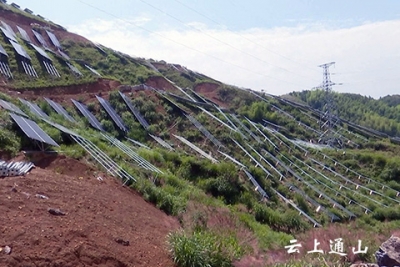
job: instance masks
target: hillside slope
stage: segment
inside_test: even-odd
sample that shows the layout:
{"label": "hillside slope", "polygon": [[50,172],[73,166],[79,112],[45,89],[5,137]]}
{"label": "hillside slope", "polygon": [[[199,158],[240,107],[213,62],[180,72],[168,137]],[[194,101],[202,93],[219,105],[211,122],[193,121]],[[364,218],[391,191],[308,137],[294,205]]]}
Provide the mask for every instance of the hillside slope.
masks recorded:
{"label": "hillside slope", "polygon": [[[73,267],[84,266],[173,266],[172,260],[167,253],[166,235],[172,230],[180,228],[177,220],[168,216],[152,205],[146,202],[135,192],[125,187],[114,178],[105,175],[78,161],[62,156],[46,156],[35,160],[38,166],[25,177],[11,177],[0,180],[0,213],[2,218],[0,247],[10,246],[12,250],[10,256],[0,252],[0,266],[69,266]],[[56,216],[49,213],[48,208],[59,209],[67,214],[64,216]],[[36,194],[46,195],[48,199],[37,198]],[[129,241],[128,247],[118,241],[118,240]],[[102,177],[101,182],[96,177]]]}
{"label": "hillside slope", "polygon": [[[12,254],[0,253],[0,263],[14,266],[59,266],[172,266],[174,261],[178,267],[199,266],[247,266],[262,267],[289,260],[285,246],[297,238],[305,250],[314,248],[310,237],[321,239],[347,237],[346,249],[356,245],[360,237],[371,249],[366,255],[339,258],[340,264],[371,259],[380,241],[400,227],[400,141],[347,120],[330,130],[320,116],[321,112],[309,106],[307,97],[299,101],[293,96],[283,98],[225,84],[177,64],[130,56],[91,42],[39,17],[0,3],[0,11],[13,31],[20,25],[32,36],[32,28],[41,33],[49,44],[46,48],[37,38],[27,43],[17,31],[15,38],[32,59],[17,54],[10,33],[5,32],[0,42],[9,56],[0,56],[2,63],[9,64],[13,77],[1,76],[0,95],[0,158],[9,160],[24,150],[28,156],[16,158],[34,162],[39,167],[24,177],[7,177],[0,180],[0,218],[4,226],[0,247],[11,246]],[[395,116],[396,101],[375,105],[368,99],[353,95],[338,95],[348,117],[371,127],[382,119],[391,132]],[[289,257],[297,261],[295,266],[303,266],[316,260],[304,251]],[[41,60],[49,60],[59,72],[59,77],[48,73],[48,67]],[[323,104],[319,91],[314,90],[311,94],[319,109]],[[58,208],[67,213],[64,217],[49,214],[47,208]],[[61,48],[51,42],[48,30],[59,38]],[[44,59],[32,43],[45,49],[50,59]],[[36,136],[29,129],[43,129],[42,136]],[[325,260],[332,266],[339,260],[328,256]],[[37,78],[26,67],[31,65],[39,73]],[[36,193],[47,195],[49,199],[35,198]],[[375,110],[364,116],[370,107]],[[49,144],[43,136],[54,141]],[[20,120],[13,113],[21,114]]]}

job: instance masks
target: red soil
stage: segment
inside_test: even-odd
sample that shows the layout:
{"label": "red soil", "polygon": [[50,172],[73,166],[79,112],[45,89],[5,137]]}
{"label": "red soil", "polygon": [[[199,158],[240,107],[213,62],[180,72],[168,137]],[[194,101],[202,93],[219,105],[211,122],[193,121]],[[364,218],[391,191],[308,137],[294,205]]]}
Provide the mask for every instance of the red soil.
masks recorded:
{"label": "red soil", "polygon": [[195,85],[194,91],[202,96],[207,97],[205,98],[209,99],[217,104],[221,107],[226,108],[228,105],[222,101],[221,100],[218,95],[218,89],[220,86],[220,85],[215,83],[203,82],[205,83],[201,83],[196,86]]}
{"label": "red soil", "polygon": [[159,76],[155,76],[148,78],[148,79],[145,83],[146,85],[159,89],[167,91],[178,94],[180,94],[182,93],[178,90],[180,89],[175,88],[173,84],[172,84],[163,77]]}
{"label": "red soil", "polygon": [[[25,30],[34,44],[41,46],[34,35],[32,31],[32,25],[39,25],[42,27],[49,27],[50,25],[51,30],[55,35],[60,42],[66,39],[71,40],[78,43],[91,43],[90,41],[83,37],[73,33],[71,33],[60,28],[52,25],[49,23],[45,23],[41,21],[30,18],[17,13],[14,13],[10,11],[0,9],[0,14],[1,20],[10,25],[14,32],[18,33],[17,25]],[[46,42],[52,49],[57,50],[53,45],[50,39],[47,34],[43,31],[41,34],[43,38],[44,38]]]}
{"label": "red soil", "polygon": [[[37,165],[45,168],[37,167],[24,177],[11,177],[0,180],[0,247],[11,246],[11,254],[0,253],[0,266],[102,266],[106,267],[117,266],[173,266],[173,262],[167,252],[166,237],[168,233],[179,228],[179,224],[176,219],[168,216],[152,205],[146,202],[134,191],[121,185],[120,181],[100,173],[95,173],[93,169],[78,161],[62,156],[50,157],[36,161]],[[65,212],[66,216],[56,216],[49,213],[47,208],[55,208]],[[118,238],[129,242],[129,246],[125,246],[117,242]],[[46,195],[50,199],[42,199],[35,197],[36,193]],[[95,179],[100,175],[103,181]]]}

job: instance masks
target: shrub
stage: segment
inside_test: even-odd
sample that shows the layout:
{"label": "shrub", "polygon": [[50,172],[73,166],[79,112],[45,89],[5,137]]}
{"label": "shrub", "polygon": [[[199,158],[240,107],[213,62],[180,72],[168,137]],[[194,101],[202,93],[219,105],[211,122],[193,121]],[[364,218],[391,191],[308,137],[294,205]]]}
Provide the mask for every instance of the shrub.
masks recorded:
{"label": "shrub", "polygon": [[226,237],[221,236],[208,231],[196,231],[195,233],[189,234],[182,232],[173,233],[168,235],[168,240],[172,256],[175,263],[178,267],[209,267],[213,266],[230,267],[234,259],[238,258],[244,253],[234,236]]}

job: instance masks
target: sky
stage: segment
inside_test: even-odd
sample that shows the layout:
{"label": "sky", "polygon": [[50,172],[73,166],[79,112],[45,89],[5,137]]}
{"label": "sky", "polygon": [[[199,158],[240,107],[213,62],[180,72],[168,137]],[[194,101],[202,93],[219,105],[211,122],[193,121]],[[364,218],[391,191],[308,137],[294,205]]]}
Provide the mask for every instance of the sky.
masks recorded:
{"label": "sky", "polygon": [[67,30],[81,35],[92,41],[136,57],[149,58],[181,65],[225,83],[277,95],[282,95],[293,91],[312,90],[322,84],[323,74],[322,64],[336,62],[329,69],[334,91],[359,94],[376,98],[400,93],[400,1],[396,0],[251,0],[244,1],[234,0],[116,0],[112,1],[98,0],[16,0],[15,3],[67,28]]}

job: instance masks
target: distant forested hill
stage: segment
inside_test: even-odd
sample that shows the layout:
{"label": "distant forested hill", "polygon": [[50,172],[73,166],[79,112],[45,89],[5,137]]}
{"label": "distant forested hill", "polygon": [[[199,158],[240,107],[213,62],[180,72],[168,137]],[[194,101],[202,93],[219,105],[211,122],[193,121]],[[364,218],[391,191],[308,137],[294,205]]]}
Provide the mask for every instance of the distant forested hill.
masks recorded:
{"label": "distant forested hill", "polygon": [[[356,94],[342,93],[333,92],[333,98],[340,117],[361,125],[380,131],[392,136],[400,136],[400,95],[386,96],[378,100]],[[305,102],[315,109],[321,110],[325,103],[325,92],[322,90],[315,90],[311,91],[293,92],[289,94]]]}

